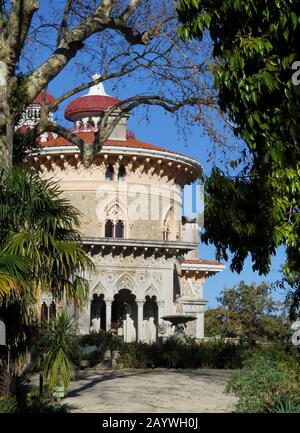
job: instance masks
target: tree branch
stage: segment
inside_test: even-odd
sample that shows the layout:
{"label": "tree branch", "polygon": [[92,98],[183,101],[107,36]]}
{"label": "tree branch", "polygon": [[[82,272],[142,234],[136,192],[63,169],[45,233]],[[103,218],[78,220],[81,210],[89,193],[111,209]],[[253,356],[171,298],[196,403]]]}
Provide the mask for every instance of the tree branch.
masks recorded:
{"label": "tree branch", "polygon": [[[109,13],[115,1],[113,0],[103,2],[95,10],[93,14],[85,19],[72,30],[65,33],[60,43],[52,55],[28,78],[27,91],[27,105],[41,91],[44,86],[56,76],[77,53],[77,52],[83,48],[85,40],[94,34],[109,28],[119,30],[118,26],[114,22],[114,20],[109,17]],[[123,21],[121,31],[126,38],[130,39],[130,43],[144,43],[142,35],[138,35],[132,28],[125,28]]]}
{"label": "tree branch", "polygon": [[10,73],[14,73],[16,65],[19,59],[20,55],[22,49],[30,27],[33,15],[39,8],[39,0],[14,0],[12,6],[12,10],[5,28],[6,40],[8,51],[6,54],[6,63],[9,65]]}
{"label": "tree branch", "polygon": [[67,22],[69,14],[70,14],[73,1],[74,0],[67,0],[64,10],[63,17],[61,22],[58,28],[57,35],[57,46],[58,46],[61,40],[63,33],[65,33],[65,32],[67,28]]}
{"label": "tree branch", "polygon": [[74,144],[77,145],[82,155],[84,152],[84,148],[86,145],[84,141],[74,133],[60,125],[54,123],[49,121],[40,121],[33,130],[36,137],[40,136],[42,133],[46,132],[50,132],[55,133],[69,141]]}
{"label": "tree branch", "polygon": [[140,0],[131,0],[129,4],[123,13],[121,17],[121,19],[124,21],[122,22],[127,22],[127,21],[138,6],[140,2]]}
{"label": "tree branch", "polygon": [[[200,98],[187,98],[181,101],[177,102],[168,98],[156,95],[145,95],[141,96],[136,96],[120,101],[106,111],[100,122],[99,128],[95,133],[95,138],[93,144],[92,152],[89,152],[89,157],[93,154],[100,151],[103,145],[109,137],[125,113],[128,113],[139,105],[154,105],[162,107],[168,112],[173,113],[177,111],[181,108],[187,105],[195,105],[200,107],[204,105],[213,108],[218,107],[217,102],[218,101]],[[108,122],[109,118],[114,114],[114,118],[109,124]],[[88,160],[87,156],[84,160]]]}
{"label": "tree branch", "polygon": [[[142,66],[140,65],[135,65],[129,69],[123,70],[113,73],[103,75],[99,78],[95,80],[90,81],[87,83],[81,85],[67,92],[58,98],[54,101],[47,107],[48,113],[56,108],[60,103],[79,92],[87,89],[102,82],[106,81],[113,78],[117,78],[125,75],[130,73],[134,71],[138,68]],[[130,63],[132,62],[128,62],[128,64]]]}

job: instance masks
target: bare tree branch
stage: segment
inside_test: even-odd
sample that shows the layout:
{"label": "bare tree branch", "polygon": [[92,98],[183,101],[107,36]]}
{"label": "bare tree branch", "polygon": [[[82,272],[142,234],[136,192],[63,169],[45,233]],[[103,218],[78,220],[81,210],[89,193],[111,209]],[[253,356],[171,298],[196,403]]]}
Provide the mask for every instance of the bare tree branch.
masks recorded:
{"label": "bare tree branch", "polygon": [[[102,75],[101,77],[95,80],[89,81],[89,82],[76,87],[69,91],[64,94],[58,98],[49,105],[47,107],[48,112],[50,112],[54,110],[60,103],[72,96],[95,85],[113,78],[117,78],[132,72],[134,71],[141,66],[137,64],[131,68],[122,70],[115,73],[107,74]],[[128,62],[128,64],[130,63],[132,62]]]}
{"label": "bare tree branch", "polygon": [[84,141],[77,135],[62,126],[47,120],[48,121],[41,121],[34,129],[34,133],[35,137],[39,137],[42,133],[46,132],[50,132],[55,133],[64,138],[75,145],[77,145],[81,153],[83,153],[85,145]]}
{"label": "bare tree branch", "polygon": [[[0,39],[0,73],[10,61],[12,74],[6,80],[12,90],[10,94],[6,89],[0,97],[0,158],[11,154],[14,125],[24,110],[39,93],[47,88],[48,84],[68,65],[68,73],[74,77],[80,77],[80,81],[71,85],[71,78],[66,84],[66,90],[50,104],[46,106],[45,93],[42,99],[41,118],[34,131],[36,136],[44,132],[55,132],[78,146],[86,162],[105,143],[122,117],[140,105],[162,107],[165,111],[175,114],[181,131],[196,120],[210,136],[217,139],[211,119],[205,118],[207,112],[216,110],[215,91],[212,86],[211,75],[203,48],[199,51],[199,45],[185,44],[178,37],[175,2],[171,0],[160,2],[156,0],[67,0],[62,4],[54,0],[49,0],[34,14],[39,2],[32,0],[13,1],[13,8],[5,7],[3,13],[7,12],[12,23],[11,36],[7,25],[7,39]],[[86,146],[76,133],[51,122],[49,114],[68,98],[92,86],[110,80],[112,90],[120,101],[104,113],[99,113],[100,123],[93,143]],[[14,63],[28,77],[22,81],[14,72]],[[95,82],[88,78],[97,71],[101,76]],[[28,65],[25,73],[24,58],[28,59]],[[6,53],[12,51],[10,60]],[[22,21],[25,10],[27,18]],[[178,115],[180,108],[184,116]],[[127,91],[129,98],[123,98]]]}
{"label": "bare tree branch", "polygon": [[58,46],[62,38],[62,36],[65,32],[67,29],[67,23],[68,17],[71,11],[72,3],[73,5],[73,0],[67,0],[64,10],[63,17],[61,22],[58,28],[57,35],[57,46]]}
{"label": "bare tree branch", "polygon": [[[103,145],[109,137],[125,113],[128,113],[139,105],[148,105],[159,106],[168,112],[173,113],[185,106],[189,105],[194,105],[199,107],[206,106],[211,106],[211,108],[218,108],[217,101],[213,99],[190,98],[180,101],[176,101],[157,95],[144,95],[140,96],[137,96],[125,99],[115,104],[107,110],[101,119],[99,127],[95,134],[95,139],[93,145],[93,149],[92,154],[100,151]],[[109,118],[114,114],[114,119],[109,122]]]}
{"label": "bare tree branch", "polygon": [[103,31],[108,28],[113,30],[117,30],[122,33],[127,40],[132,44],[143,44],[148,43],[152,36],[158,32],[162,23],[160,23],[154,28],[142,34],[140,34],[132,28],[125,25],[123,20],[113,19],[108,16],[114,2],[114,0],[107,0],[97,7],[92,15],[84,20],[72,30],[66,32],[63,37],[57,48],[50,58],[45,61],[28,79],[27,86],[27,97],[25,102],[29,103],[42,89],[45,85],[55,77],[66,65],[84,46],[84,41],[92,35]]}
{"label": "bare tree branch", "polygon": [[140,0],[131,0],[129,4],[122,15],[121,19],[122,19],[124,23],[127,22],[127,21],[132,14],[136,9],[137,8],[139,3],[140,3]]}
{"label": "bare tree branch", "polygon": [[[201,98],[191,98],[178,102],[156,95],[145,95],[141,96],[136,96],[120,101],[106,111],[100,121],[100,125],[95,133],[95,137],[93,143],[86,143],[75,133],[61,126],[49,121],[45,116],[41,116],[41,120],[35,129],[35,136],[39,136],[44,132],[53,132],[63,137],[75,145],[77,145],[81,153],[85,165],[89,165],[94,154],[101,151],[102,147],[109,138],[114,129],[124,115],[140,105],[152,105],[159,106],[172,113],[187,105],[195,105],[199,107],[209,105],[213,108],[217,107],[216,101],[212,100],[205,100]],[[109,121],[109,120],[113,114],[113,119]]]}

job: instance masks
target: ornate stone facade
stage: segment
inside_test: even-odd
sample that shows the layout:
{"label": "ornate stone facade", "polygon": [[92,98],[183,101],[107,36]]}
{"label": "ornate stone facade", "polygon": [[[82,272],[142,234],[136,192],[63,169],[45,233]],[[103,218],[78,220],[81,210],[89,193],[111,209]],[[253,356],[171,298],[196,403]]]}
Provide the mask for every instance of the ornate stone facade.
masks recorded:
{"label": "ornate stone facade", "polygon": [[[198,338],[204,337],[204,309],[203,284],[206,276],[222,270],[222,265],[215,263],[211,268],[208,261],[204,270],[202,260],[198,260],[198,228],[194,222],[182,221],[182,187],[193,182],[203,173],[200,164],[192,158],[136,140],[126,134],[127,115],[118,127],[99,153],[95,155],[90,166],[85,168],[81,162],[78,149],[70,143],[59,137],[43,142],[39,153],[29,155],[26,160],[27,164],[46,178],[56,178],[64,194],[82,214],[81,232],[87,253],[95,263],[95,271],[87,276],[90,286],[89,299],[83,311],[75,311],[79,331],[84,334],[97,329],[111,330],[128,341],[135,339],[151,342],[159,336],[166,337],[172,333],[169,323],[163,321],[161,317],[173,313],[175,299],[179,295],[184,313],[193,314],[198,318],[190,325],[189,333]],[[92,109],[86,106],[80,118],[75,100],[66,108],[67,118],[75,121],[75,131],[88,143],[92,143],[95,132],[86,126]],[[88,94],[86,101],[93,97],[93,118],[97,119],[103,109],[103,99],[107,105],[113,99],[105,94],[99,94],[99,107],[97,113],[97,94],[104,91],[99,85]],[[187,257],[196,259],[189,265]]]}

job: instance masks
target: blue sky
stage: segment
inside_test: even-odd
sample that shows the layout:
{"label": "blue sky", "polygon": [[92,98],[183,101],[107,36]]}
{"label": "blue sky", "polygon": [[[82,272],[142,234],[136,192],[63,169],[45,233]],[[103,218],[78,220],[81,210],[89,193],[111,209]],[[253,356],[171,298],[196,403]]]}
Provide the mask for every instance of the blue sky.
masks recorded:
{"label": "blue sky", "polygon": [[[206,173],[210,171],[212,162],[207,162],[208,157],[208,153],[211,149],[211,143],[208,138],[202,136],[200,127],[196,125],[192,130],[186,141],[178,134],[175,120],[168,115],[165,115],[161,109],[153,109],[151,112],[151,122],[147,126],[141,119],[141,109],[133,115],[129,121],[129,128],[133,130],[136,134],[137,138],[173,150],[190,155],[200,161]],[[225,270],[207,279],[204,288],[205,297],[209,302],[207,307],[213,307],[217,305],[216,297],[219,296],[222,289],[231,287],[243,280],[247,283],[267,281],[271,283],[281,278],[280,269],[284,261],[284,251],[281,247],[273,259],[270,273],[266,276],[260,276],[257,272],[253,272],[250,258],[246,259],[244,270],[239,274],[230,271],[230,260],[223,262],[226,266]],[[201,244],[199,250],[199,258],[215,260],[215,250],[214,246]],[[277,292],[273,294],[275,298],[282,298],[282,293]]]}
{"label": "blue sky", "polygon": [[[137,139],[170,149],[196,158],[202,165],[206,173],[209,173],[212,165],[212,161],[208,161],[208,155],[212,145],[209,139],[202,134],[201,128],[197,125],[191,128],[188,135],[184,138],[178,131],[177,123],[173,117],[160,108],[150,108],[148,121],[145,120],[145,109],[141,107],[134,111],[129,119],[128,128],[134,132]],[[204,289],[205,297],[208,301],[208,307],[213,307],[217,305],[216,298],[224,288],[229,288],[237,284],[242,280],[248,283],[266,281],[270,283],[280,279],[280,268],[284,260],[284,250],[281,248],[273,259],[270,273],[265,276],[259,276],[257,272],[253,272],[250,257],[246,261],[243,271],[239,274],[231,272],[230,267],[230,258],[226,264],[226,269],[220,273],[208,278],[205,283]],[[49,85],[49,90],[54,96],[58,96],[70,87],[71,83],[76,84],[76,77],[72,77],[68,71],[66,70]],[[199,258],[215,260],[215,248],[211,245],[207,246],[201,243],[199,250]],[[57,118],[62,120],[65,102],[56,114]],[[107,93],[115,96],[111,90],[109,85],[105,84],[105,88]],[[274,293],[274,298],[282,298],[282,293]],[[87,94],[86,90],[83,94]]]}
{"label": "blue sky", "polygon": [[[150,108],[146,117],[145,114],[145,108],[141,107],[133,112],[129,120],[128,128],[134,132],[137,139],[189,155],[199,160],[203,167],[206,174],[210,172],[212,161],[208,161],[208,154],[211,150],[212,144],[206,136],[203,136],[200,126],[195,125],[190,128],[188,135],[184,137],[183,134],[178,133],[178,126],[174,118],[170,115],[166,113],[160,108]],[[242,279],[247,283],[265,281],[272,282],[280,279],[280,268],[284,260],[284,254],[283,249],[279,249],[277,255],[272,262],[271,272],[266,276],[260,276],[251,269],[251,260],[247,259],[243,270],[239,275],[230,271],[230,260],[226,263],[226,269],[222,272],[208,279],[205,284],[205,296],[209,302],[208,306],[212,307],[216,305],[216,298],[224,288],[229,288],[239,283]],[[50,84],[48,89],[54,96],[58,96],[77,85],[79,85],[86,81],[86,75],[83,77],[74,66],[74,62],[71,62]],[[142,92],[143,83],[128,79],[126,86],[130,91],[130,95],[126,94],[126,89],[121,86],[117,86],[117,90],[112,91],[114,83],[104,83],[107,94],[123,98]],[[30,61],[32,67],[37,66],[50,54],[47,48],[41,47],[36,50]],[[210,259],[215,260],[215,250],[213,246],[200,245],[200,258]],[[66,125],[73,126],[70,122],[63,121],[63,114],[64,108],[69,101],[65,101],[61,106],[56,115],[59,121]],[[95,59],[95,70],[92,72],[100,72],[97,68],[97,59]],[[280,294],[276,293],[274,297],[279,298]],[[221,158],[221,153],[217,153],[217,157]],[[87,94],[86,90],[83,94]]]}
{"label": "blue sky", "polygon": [[[176,120],[159,108],[152,108],[149,112],[150,114],[149,121],[145,122],[144,109],[145,108],[141,107],[134,111],[129,119],[128,128],[134,132],[137,139],[183,153],[193,157],[200,161],[206,173],[211,170],[212,161],[208,162],[208,154],[211,149],[211,143],[208,138],[203,137],[200,127],[196,125],[190,130],[190,134],[184,138],[178,133]],[[256,272],[252,272],[251,262],[250,258],[247,259],[243,271],[239,274],[231,272],[230,267],[230,259],[226,264],[226,269],[222,272],[211,277],[206,280],[204,288],[205,297],[208,301],[208,307],[213,307],[217,305],[216,298],[224,288],[229,288],[237,284],[242,280],[248,283],[265,281],[272,282],[280,279],[280,268],[284,260],[284,250],[279,248],[277,256],[272,261],[271,272],[266,276],[261,276]],[[215,260],[215,248],[211,245],[200,244],[199,258]],[[64,91],[64,79],[56,79],[54,84],[51,85],[49,90],[56,96],[60,94]],[[106,84],[106,92],[115,96],[109,89]],[[63,106],[57,116],[61,117],[63,113]],[[274,296],[277,298],[281,297],[281,294],[275,292]],[[68,86],[69,88],[71,78],[68,73]]]}

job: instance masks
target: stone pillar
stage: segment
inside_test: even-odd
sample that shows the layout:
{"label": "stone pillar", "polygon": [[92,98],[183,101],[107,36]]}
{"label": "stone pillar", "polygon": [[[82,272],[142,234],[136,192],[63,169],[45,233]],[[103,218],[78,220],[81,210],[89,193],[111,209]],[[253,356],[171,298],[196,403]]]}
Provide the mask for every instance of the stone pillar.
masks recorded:
{"label": "stone pillar", "polygon": [[78,329],[80,334],[87,334],[90,332],[91,314],[91,303],[92,299],[88,299],[87,303],[86,304],[83,308],[84,309],[80,310],[78,316],[79,316],[78,321]]}
{"label": "stone pillar", "polygon": [[157,301],[158,307],[158,324],[162,323],[162,321],[161,317],[164,316],[164,301]]}
{"label": "stone pillar", "polygon": [[142,341],[143,335],[142,336],[143,322],[143,310],[144,300],[137,300],[138,311],[137,324],[137,339],[138,341]]}
{"label": "stone pillar", "polygon": [[112,304],[112,300],[110,299],[105,299],[106,313],[106,330],[107,332],[110,331],[111,327],[111,318]]}
{"label": "stone pillar", "polygon": [[204,311],[201,311],[196,313],[197,320],[196,321],[196,338],[204,338]]}

